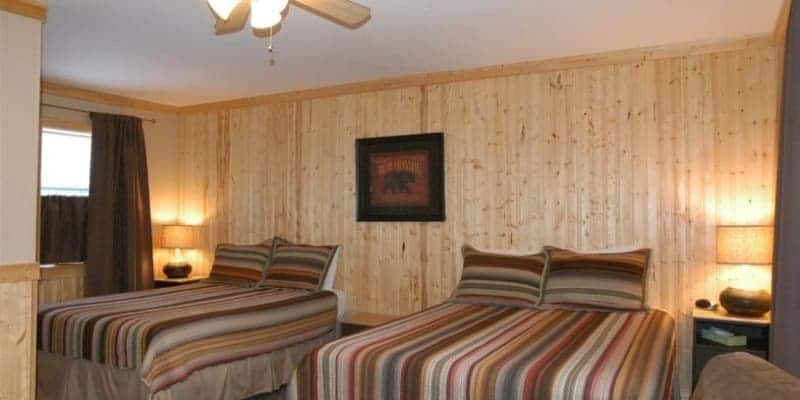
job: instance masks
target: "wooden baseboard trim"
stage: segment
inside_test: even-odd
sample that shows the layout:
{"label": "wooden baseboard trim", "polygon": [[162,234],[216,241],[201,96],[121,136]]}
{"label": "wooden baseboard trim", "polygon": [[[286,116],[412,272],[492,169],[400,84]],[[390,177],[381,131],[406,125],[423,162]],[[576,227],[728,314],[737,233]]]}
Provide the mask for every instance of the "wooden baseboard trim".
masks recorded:
{"label": "wooden baseboard trim", "polygon": [[47,19],[48,6],[45,4],[35,0],[0,0],[0,10],[38,20],[43,21]]}
{"label": "wooden baseboard trim", "polygon": [[40,278],[40,270],[38,264],[13,264],[11,265],[0,265],[0,283],[12,283],[30,281],[38,281]]}

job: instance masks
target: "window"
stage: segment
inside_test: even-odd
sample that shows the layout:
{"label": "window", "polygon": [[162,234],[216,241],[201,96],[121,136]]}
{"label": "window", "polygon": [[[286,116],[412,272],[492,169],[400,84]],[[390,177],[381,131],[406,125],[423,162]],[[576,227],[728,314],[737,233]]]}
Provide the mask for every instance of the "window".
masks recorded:
{"label": "window", "polygon": [[51,195],[74,196],[88,196],[89,192],[90,161],[91,153],[91,135],[85,133],[59,130],[44,128],[42,134],[41,159],[41,196]]}

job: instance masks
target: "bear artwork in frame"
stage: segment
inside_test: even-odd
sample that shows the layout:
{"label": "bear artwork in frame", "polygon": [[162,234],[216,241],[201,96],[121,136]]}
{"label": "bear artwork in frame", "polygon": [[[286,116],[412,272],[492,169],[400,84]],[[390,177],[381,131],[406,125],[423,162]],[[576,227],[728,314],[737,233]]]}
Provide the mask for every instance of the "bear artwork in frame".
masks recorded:
{"label": "bear artwork in frame", "polygon": [[444,178],[444,133],[431,133],[411,135],[360,139],[356,140],[357,202],[357,221],[445,221]]}

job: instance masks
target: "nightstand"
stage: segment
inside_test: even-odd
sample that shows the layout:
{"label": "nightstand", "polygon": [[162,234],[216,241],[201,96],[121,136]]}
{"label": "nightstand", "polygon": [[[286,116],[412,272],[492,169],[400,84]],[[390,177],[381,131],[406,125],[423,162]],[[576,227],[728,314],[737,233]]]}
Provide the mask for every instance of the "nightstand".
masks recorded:
{"label": "nightstand", "polygon": [[[704,310],[695,308],[693,312],[693,370],[692,389],[696,386],[701,372],[706,363],[712,358],[718,355],[735,352],[746,352],[768,361],[769,353],[769,339],[770,317],[769,313],[762,317],[742,317],[729,314],[719,305],[719,311]],[[728,346],[704,339],[701,334],[702,329],[712,326],[731,332],[738,336],[747,336],[747,342],[746,346]]]}
{"label": "nightstand", "polygon": [[188,278],[177,278],[173,279],[169,278],[156,278],[154,281],[154,287],[157,288],[169,287],[198,282],[205,278],[190,277]]}
{"label": "nightstand", "polygon": [[400,318],[400,317],[394,315],[360,312],[353,312],[351,313],[345,313],[345,314],[340,321],[341,329],[341,333],[343,337],[355,334],[375,327]]}

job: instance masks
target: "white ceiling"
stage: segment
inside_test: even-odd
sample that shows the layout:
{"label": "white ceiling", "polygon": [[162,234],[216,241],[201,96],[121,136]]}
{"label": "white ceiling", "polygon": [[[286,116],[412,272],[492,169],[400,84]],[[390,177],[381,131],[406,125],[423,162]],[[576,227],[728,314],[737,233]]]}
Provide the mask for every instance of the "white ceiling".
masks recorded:
{"label": "white ceiling", "polygon": [[372,10],[372,19],[358,30],[348,30],[293,6],[275,40],[277,65],[269,66],[265,40],[257,38],[248,30],[222,37],[214,36],[214,20],[204,0],[49,0],[50,12],[44,31],[43,78],[55,82],[178,106],[404,75],[507,63],[663,44],[731,38],[772,32],[782,0],[373,0],[360,0]]}

